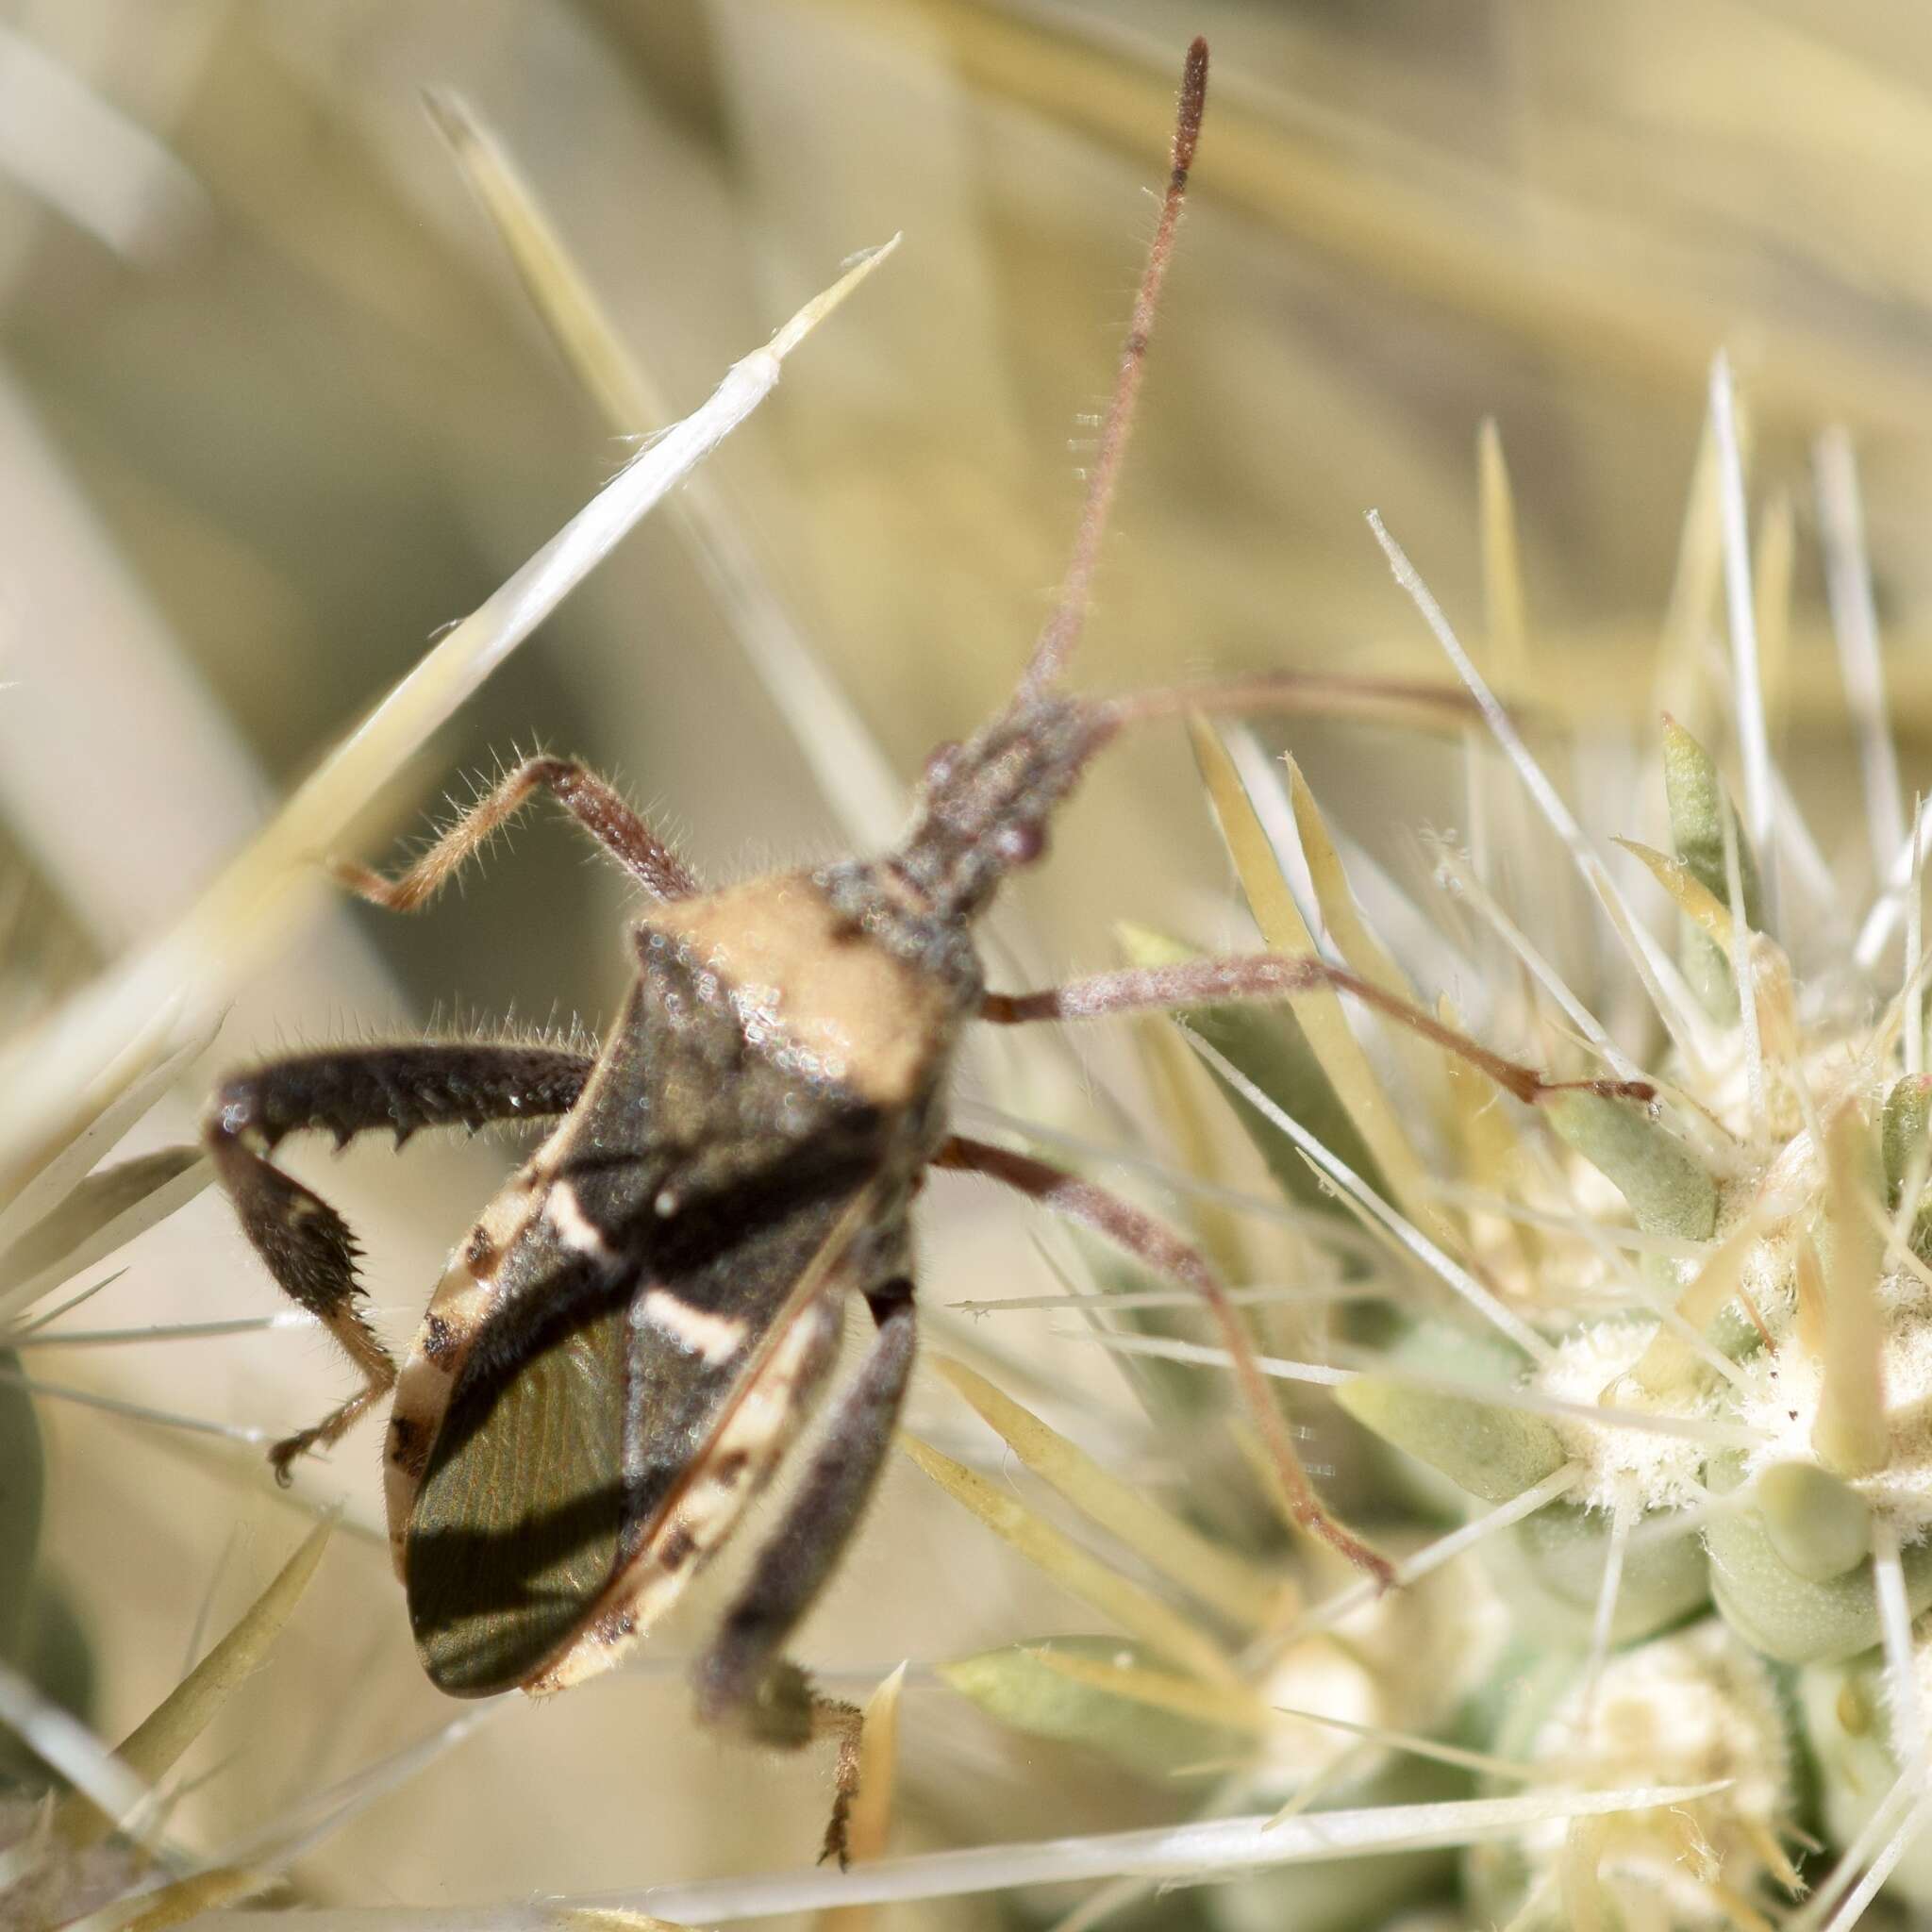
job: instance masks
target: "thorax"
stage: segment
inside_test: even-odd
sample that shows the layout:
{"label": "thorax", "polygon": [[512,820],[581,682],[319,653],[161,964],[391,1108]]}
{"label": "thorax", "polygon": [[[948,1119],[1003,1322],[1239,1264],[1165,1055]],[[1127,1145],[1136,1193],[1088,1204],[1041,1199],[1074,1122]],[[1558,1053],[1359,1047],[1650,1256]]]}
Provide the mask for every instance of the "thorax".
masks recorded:
{"label": "thorax", "polygon": [[665,1023],[704,1027],[729,1012],[746,1048],[778,1073],[824,1091],[840,1091],[885,1113],[924,1114],[938,1097],[964,1020],[979,1006],[983,977],[969,939],[959,925],[924,915],[883,866],[849,861],[817,871],[772,874],[711,894],[656,908],[638,922],[633,933],[643,979],[658,989]]}

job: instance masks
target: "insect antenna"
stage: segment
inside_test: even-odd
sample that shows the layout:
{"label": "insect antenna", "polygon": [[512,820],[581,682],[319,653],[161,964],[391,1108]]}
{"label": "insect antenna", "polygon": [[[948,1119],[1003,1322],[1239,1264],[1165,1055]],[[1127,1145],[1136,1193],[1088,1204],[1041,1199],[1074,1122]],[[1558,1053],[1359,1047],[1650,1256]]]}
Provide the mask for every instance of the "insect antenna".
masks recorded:
{"label": "insect antenna", "polygon": [[1131,428],[1158,302],[1168,269],[1202,123],[1208,76],[1208,45],[1197,36],[1186,56],[1171,153],[1171,171],[1157,228],[1139,287],[1095,463],[1090,475],[1080,524],[1054,611],[1042,630],[1018,690],[1016,703],[1036,697],[1059,677],[1083,628],[1089,608],[1091,588]]}

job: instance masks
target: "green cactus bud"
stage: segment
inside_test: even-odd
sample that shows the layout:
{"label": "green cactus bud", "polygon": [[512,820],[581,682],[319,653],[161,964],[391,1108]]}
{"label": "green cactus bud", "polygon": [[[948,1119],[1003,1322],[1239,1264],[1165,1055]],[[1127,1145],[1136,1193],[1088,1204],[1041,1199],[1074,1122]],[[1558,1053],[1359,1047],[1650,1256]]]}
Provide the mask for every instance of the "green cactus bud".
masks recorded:
{"label": "green cactus bud", "polygon": [[[1374,1337],[1391,1372],[1399,1380],[1403,1370],[1468,1386],[1511,1388],[1521,1382],[1528,1362],[1517,1344],[1494,1331],[1434,1318],[1392,1323],[1387,1333]],[[1429,1520],[1462,1521],[1467,1515],[1472,1491],[1417,1452],[1412,1452],[1362,1418],[1364,1457],[1373,1458],[1376,1472],[1375,1490],[1386,1510],[1400,1505]]]}
{"label": "green cactus bud", "polygon": [[1902,1186],[1914,1168],[1924,1176],[1932,1149],[1932,1075],[1914,1074],[1902,1077],[1890,1087],[1882,1109],[1881,1143],[1890,1207],[1896,1207]]}
{"label": "green cactus bud", "polygon": [[1830,1473],[1814,1465],[1792,1461],[1775,1464],[1759,1474],[1753,1493],[1767,1537],[1778,1556],[1794,1574],[1808,1581],[1824,1582],[1840,1575],[1871,1555],[1869,1507],[1857,1492]]}
{"label": "green cactus bud", "polygon": [[1053,1658],[1171,1679],[1174,1666],[1145,1647],[1124,1639],[1102,1636],[1058,1636],[1032,1644],[1018,1644],[978,1654],[939,1666],[940,1677],[1001,1723],[1030,1735],[1074,1744],[1101,1754],[1125,1769],[1166,1784],[1178,1765],[1226,1759],[1253,1749],[1253,1731],[1201,1720],[1055,1668]]}
{"label": "green cactus bud", "polygon": [[1713,760],[1701,743],[1673,719],[1664,718],[1661,743],[1664,777],[1674,849],[1689,870],[1721,901],[1728,901],[1723,815],[1728,810],[1738,844],[1746,922],[1756,927],[1762,923],[1762,892],[1757,864],[1734,807],[1730,804]]}
{"label": "green cactus bud", "polygon": [[1561,1138],[1604,1173],[1623,1192],[1641,1230],[1697,1241],[1709,1240],[1716,1224],[1718,1199],[1715,1182],[1687,1146],[1641,1105],[1581,1089],[1550,1093],[1541,1103],[1542,1110]]}
{"label": "green cactus bud", "polygon": [[[1500,1589],[1516,1603],[1524,1620],[1560,1642],[1581,1647],[1591,1639],[1609,1552],[1610,1520],[1604,1512],[1557,1502],[1538,1511],[1491,1545],[1491,1568]],[[1702,1543],[1694,1527],[1672,1529],[1666,1518],[1646,1520],[1626,1548],[1610,1635],[1614,1643],[1626,1643],[1665,1629],[1697,1610],[1708,1600],[1709,1583]]]}
{"label": "green cactus bud", "polygon": [[1394,1376],[1366,1374],[1335,1390],[1337,1405],[1386,1441],[1434,1467],[1467,1491],[1493,1505],[1510,1500],[1560,1469],[1567,1457],[1555,1429],[1537,1416],[1463,1396],[1435,1391]]}
{"label": "green cactus bud", "polygon": [[[1729,816],[1737,841],[1745,923],[1756,929],[1761,921],[1761,887],[1756,858],[1712,759],[1701,744],[1672,719],[1664,719],[1663,763],[1674,851],[1692,876],[1725,907],[1731,902],[1724,848],[1724,816]],[[1679,958],[1693,989],[1715,1018],[1734,1023],[1740,1010],[1732,961],[1713,940],[1686,920],[1682,921]]]}
{"label": "green cactus bud", "polygon": [[1890,1090],[1881,1113],[1881,1142],[1889,1209],[1896,1212],[1904,1188],[1914,1181],[1923,1193],[1912,1223],[1911,1245],[1922,1259],[1932,1255],[1932,1076],[1920,1074],[1902,1077]]}
{"label": "green cactus bud", "polygon": [[[1874,1576],[1869,1557],[1824,1579],[1801,1574],[1787,1561],[1768,1526],[1756,1493],[1712,1517],[1706,1528],[1713,1597],[1725,1619],[1748,1643],[1779,1661],[1797,1664],[1843,1659],[1874,1646],[1881,1637]],[[1932,1605],[1932,1541],[1906,1547],[1902,1556],[1908,1607],[1914,1616]],[[1713,1459],[1709,1469],[1710,1487],[1720,1493],[1736,1491],[1742,1483],[1741,1457],[1735,1454]]]}

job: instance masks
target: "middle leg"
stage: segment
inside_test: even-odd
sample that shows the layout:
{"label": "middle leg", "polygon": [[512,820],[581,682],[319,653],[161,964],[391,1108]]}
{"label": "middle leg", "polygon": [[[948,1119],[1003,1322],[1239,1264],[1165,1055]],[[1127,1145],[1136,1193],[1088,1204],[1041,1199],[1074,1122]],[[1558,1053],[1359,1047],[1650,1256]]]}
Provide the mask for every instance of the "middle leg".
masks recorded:
{"label": "middle leg", "polygon": [[1316,957],[1257,954],[1188,959],[1158,967],[1120,969],[1022,994],[985,993],[979,1017],[1001,1024],[1091,1019],[1121,1014],[1180,1009],[1226,1002],[1281,999],[1318,990],[1344,992],[1384,1013],[1436,1044],[1465,1058],[1526,1105],[1561,1083],[1549,1083],[1534,1069],[1494,1054],[1415,1005]]}
{"label": "middle leg", "polygon": [[1646,1103],[1655,1097],[1656,1088],[1644,1080],[1593,1079],[1552,1082],[1532,1067],[1498,1055],[1414,1004],[1316,957],[1257,954],[1192,958],[1159,967],[1121,969],[1020,994],[984,993],[978,1017],[1001,1024],[1079,1020],[1151,1011],[1174,1013],[1194,1006],[1288,998],[1321,988],[1347,993],[1477,1068],[1517,1099],[1531,1106],[1548,1094],[1578,1090]]}
{"label": "middle leg", "polygon": [[915,1315],[911,1283],[897,1280],[867,1295],[878,1330],[860,1373],[841,1400],[815,1457],[775,1531],[759,1550],[752,1572],[694,1673],[700,1718],[781,1748],[797,1748],[828,1732],[839,1739],[835,1802],[821,1855],[844,1862],[846,1824],[858,1783],[860,1714],[855,1706],[816,1695],[804,1671],[782,1656],[785,1644],[829,1578],[874,1490],[891,1441],[915,1355]]}

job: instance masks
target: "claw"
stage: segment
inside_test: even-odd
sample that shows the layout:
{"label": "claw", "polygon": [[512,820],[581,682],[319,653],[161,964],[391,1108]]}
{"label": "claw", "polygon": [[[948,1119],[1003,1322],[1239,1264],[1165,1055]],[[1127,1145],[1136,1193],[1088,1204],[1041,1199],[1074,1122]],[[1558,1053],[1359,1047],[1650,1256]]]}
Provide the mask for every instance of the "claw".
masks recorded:
{"label": "claw", "polygon": [[291,1487],[293,1479],[292,1465],[299,1457],[311,1452],[317,1439],[317,1432],[310,1430],[284,1440],[275,1444],[268,1453],[277,1486],[283,1489]]}
{"label": "claw", "polygon": [[854,1792],[841,1790],[838,1794],[816,1863],[822,1864],[834,1857],[841,1873],[849,1868],[850,1862],[847,1839],[848,1818]]}

